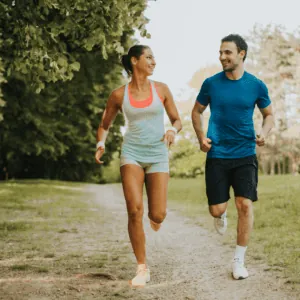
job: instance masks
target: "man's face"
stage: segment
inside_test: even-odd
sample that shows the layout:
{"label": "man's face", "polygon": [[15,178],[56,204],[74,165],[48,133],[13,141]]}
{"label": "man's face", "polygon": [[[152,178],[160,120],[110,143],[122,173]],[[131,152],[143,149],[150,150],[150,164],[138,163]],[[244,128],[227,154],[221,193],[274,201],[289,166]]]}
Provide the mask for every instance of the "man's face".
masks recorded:
{"label": "man's face", "polygon": [[245,51],[243,50],[239,52],[237,47],[235,43],[233,42],[223,42],[220,47],[219,54],[219,59],[225,72],[231,72],[237,69],[237,67],[241,65],[243,62],[243,58],[245,55]]}

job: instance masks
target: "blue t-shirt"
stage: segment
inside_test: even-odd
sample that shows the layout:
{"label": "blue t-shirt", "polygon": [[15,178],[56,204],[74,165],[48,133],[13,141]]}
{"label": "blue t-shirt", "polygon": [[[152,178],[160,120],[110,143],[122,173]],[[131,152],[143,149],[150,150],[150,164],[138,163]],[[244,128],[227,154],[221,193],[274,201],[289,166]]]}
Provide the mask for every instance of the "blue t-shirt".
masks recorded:
{"label": "blue t-shirt", "polygon": [[227,78],[225,72],[221,72],[205,80],[197,97],[197,101],[204,106],[210,105],[211,114],[209,122],[207,137],[212,140],[212,147],[206,156],[210,158],[240,158],[256,154],[256,140],[253,121],[253,113],[256,104],[260,109],[268,107],[271,102],[268,94],[268,90],[265,84],[260,80],[254,76],[246,72],[243,75],[239,80],[231,80]]}

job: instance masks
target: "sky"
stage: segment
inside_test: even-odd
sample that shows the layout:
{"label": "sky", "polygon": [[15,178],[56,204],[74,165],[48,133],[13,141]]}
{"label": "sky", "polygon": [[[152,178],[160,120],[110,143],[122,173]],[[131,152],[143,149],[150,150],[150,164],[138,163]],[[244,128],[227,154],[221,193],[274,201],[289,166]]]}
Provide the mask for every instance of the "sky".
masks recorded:
{"label": "sky", "polygon": [[218,53],[221,39],[225,36],[231,33],[237,33],[243,36],[248,35],[253,28],[255,24],[265,25],[270,24],[274,24],[283,25],[288,31],[293,32],[300,24],[299,12],[300,10],[300,0],[287,0],[283,1],[269,0],[253,0],[249,1],[237,0],[209,0],[205,1],[199,0],[158,0],[156,1],[149,1],[148,7],[145,13],[146,17],[150,20],[146,28],[151,35],[151,39],[141,38],[139,34],[136,35],[140,43],[148,45],[152,48],[157,63],[154,75],[150,78],[168,84],[175,98],[184,97],[184,91],[187,91],[187,83],[192,77],[195,72],[201,68],[211,64],[218,64]]}

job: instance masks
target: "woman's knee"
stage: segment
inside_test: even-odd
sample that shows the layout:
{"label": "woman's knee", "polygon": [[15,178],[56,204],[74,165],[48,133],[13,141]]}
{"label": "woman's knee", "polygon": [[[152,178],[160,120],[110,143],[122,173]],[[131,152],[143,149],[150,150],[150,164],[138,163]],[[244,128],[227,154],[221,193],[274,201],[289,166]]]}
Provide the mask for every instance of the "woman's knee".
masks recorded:
{"label": "woman's knee", "polygon": [[143,208],[134,208],[128,211],[128,217],[130,221],[142,221],[143,217]]}
{"label": "woman's knee", "polygon": [[148,216],[149,216],[150,219],[154,222],[159,224],[163,222],[166,216],[166,211],[163,211],[159,212],[149,212]]}

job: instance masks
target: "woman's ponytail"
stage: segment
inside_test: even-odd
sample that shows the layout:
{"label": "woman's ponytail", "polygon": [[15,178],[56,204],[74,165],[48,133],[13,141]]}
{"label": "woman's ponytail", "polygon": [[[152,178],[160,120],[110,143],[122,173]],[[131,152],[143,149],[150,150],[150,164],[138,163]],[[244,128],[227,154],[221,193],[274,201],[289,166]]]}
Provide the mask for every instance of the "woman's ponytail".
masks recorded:
{"label": "woman's ponytail", "polygon": [[130,56],[127,53],[126,55],[122,55],[121,61],[123,66],[125,70],[129,77],[130,76],[131,76],[133,71],[132,68]]}

